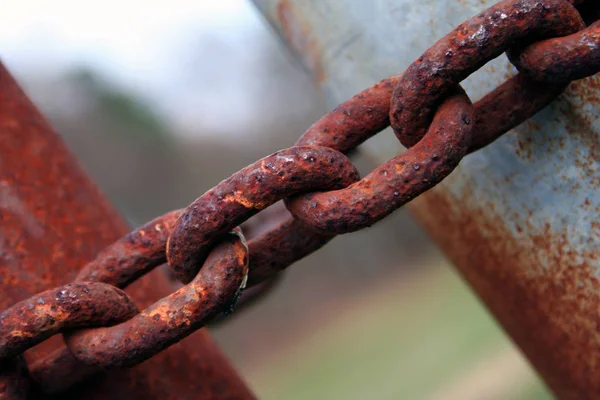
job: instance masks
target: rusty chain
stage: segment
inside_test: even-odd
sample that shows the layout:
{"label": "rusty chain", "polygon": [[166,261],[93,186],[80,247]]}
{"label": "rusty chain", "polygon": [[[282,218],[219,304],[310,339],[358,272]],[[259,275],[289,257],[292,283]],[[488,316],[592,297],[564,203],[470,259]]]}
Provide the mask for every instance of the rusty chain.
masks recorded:
{"label": "rusty chain", "polygon": [[[560,0],[504,0],[478,14],[443,37],[399,75],[387,78],[349,99],[312,125],[293,147],[276,152],[240,170],[204,194],[185,209],[164,214],[121,238],[84,267],[74,282],[44,292],[20,302],[0,314],[0,398],[24,398],[29,377],[44,393],[63,390],[101,369],[130,366],[142,362],[194,332],[233,306],[244,288],[267,282],[278,272],[326,244],[336,235],[367,228],[442,181],[467,154],[482,148],[538,112],[560,95],[570,82],[600,72],[600,22],[594,22],[600,12],[594,1]],[[362,178],[345,154],[390,125],[407,150]],[[184,286],[141,312],[122,289],[156,267],[166,263]],[[473,105],[459,83],[489,61],[505,53],[519,72]],[[246,242],[240,224],[274,203],[279,220]],[[25,350],[61,332],[67,345],[28,367],[20,356]]]}

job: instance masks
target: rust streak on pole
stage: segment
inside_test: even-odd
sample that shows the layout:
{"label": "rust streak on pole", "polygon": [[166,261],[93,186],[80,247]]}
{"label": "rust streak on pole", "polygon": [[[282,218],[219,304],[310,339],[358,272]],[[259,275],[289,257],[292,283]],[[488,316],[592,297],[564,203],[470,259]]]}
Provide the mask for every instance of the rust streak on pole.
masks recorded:
{"label": "rust streak on pole", "polygon": [[[0,309],[4,309],[38,292],[72,281],[82,266],[106,246],[128,231],[128,227],[95,186],[59,137],[27,97],[4,66],[0,64],[0,226],[0,267],[1,285]],[[66,398],[105,399],[185,399],[250,399],[254,397],[211,339],[205,328],[149,360],[133,368],[106,372],[63,393]],[[127,291],[141,309],[169,293],[169,283],[156,271],[133,285]],[[28,365],[55,350],[63,341],[58,335],[24,353]],[[64,377],[69,371],[60,371]]]}

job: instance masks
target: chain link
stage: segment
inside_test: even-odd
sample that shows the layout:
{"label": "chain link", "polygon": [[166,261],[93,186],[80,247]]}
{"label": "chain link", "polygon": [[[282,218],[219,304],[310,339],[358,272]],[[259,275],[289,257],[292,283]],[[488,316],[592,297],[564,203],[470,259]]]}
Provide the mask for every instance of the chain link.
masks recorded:
{"label": "chain link", "polygon": [[[55,392],[69,387],[101,369],[136,365],[192,333],[220,314],[229,312],[244,288],[272,279],[276,273],[326,244],[336,235],[367,228],[442,181],[454,170],[464,156],[483,147],[540,111],[564,91],[570,81],[593,75],[600,70],[600,21],[586,25],[576,6],[599,13],[594,1],[538,0],[504,0],[463,23],[432,46],[402,74],[387,78],[349,99],[312,125],[293,147],[274,153],[233,174],[185,208],[162,215],[112,244],[82,269],[75,282],[44,292],[20,302],[0,314],[0,398],[26,398],[29,375],[44,392]],[[362,178],[345,154],[390,125],[407,150]],[[122,289],[156,267],[166,263],[185,286],[140,312]],[[504,53],[520,72],[473,105],[459,83],[490,60]],[[58,332],[63,334],[66,346],[25,368],[21,353]],[[274,203],[278,220],[246,242],[239,225]]]}

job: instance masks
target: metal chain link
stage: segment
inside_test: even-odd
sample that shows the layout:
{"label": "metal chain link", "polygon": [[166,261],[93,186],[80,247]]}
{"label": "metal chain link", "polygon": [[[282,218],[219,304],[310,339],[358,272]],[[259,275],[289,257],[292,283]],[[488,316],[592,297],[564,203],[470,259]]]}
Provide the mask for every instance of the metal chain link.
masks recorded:
{"label": "metal chain link", "polygon": [[[278,272],[326,244],[336,235],[367,228],[442,181],[454,170],[464,156],[483,147],[540,111],[564,91],[569,82],[600,72],[600,21],[586,25],[576,6],[582,6],[598,15],[599,6],[582,0],[504,0],[463,23],[432,46],[403,73],[381,81],[340,105],[311,126],[293,147],[274,153],[240,170],[204,194],[185,209],[164,214],[113,243],[82,269],[75,282],[44,292],[20,302],[0,314],[0,398],[24,398],[26,374],[46,392],[60,391],[102,369],[135,365],[178,342],[220,314],[229,312],[243,289],[271,279]],[[390,125],[407,150],[362,178],[345,154]],[[122,289],[164,262],[184,286],[140,312]],[[520,72],[473,105],[459,83],[503,52]],[[246,243],[239,224],[275,203],[284,218]],[[62,333],[67,346],[25,368],[21,353],[56,333]]]}

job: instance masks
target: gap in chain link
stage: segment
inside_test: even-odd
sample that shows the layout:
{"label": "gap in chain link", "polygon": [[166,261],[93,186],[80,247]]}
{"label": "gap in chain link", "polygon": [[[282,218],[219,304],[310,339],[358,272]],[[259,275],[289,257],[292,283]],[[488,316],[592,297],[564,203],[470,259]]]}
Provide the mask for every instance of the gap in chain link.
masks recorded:
{"label": "gap in chain link", "polygon": [[407,150],[397,139],[391,127],[388,127],[377,134],[372,136],[356,147],[356,153],[347,153],[355,166],[359,172],[361,177],[363,177],[371,172],[384,161],[393,158]]}
{"label": "gap in chain link", "polygon": [[582,16],[587,26],[588,26],[600,19],[600,7],[597,2],[586,2],[576,7]]}

